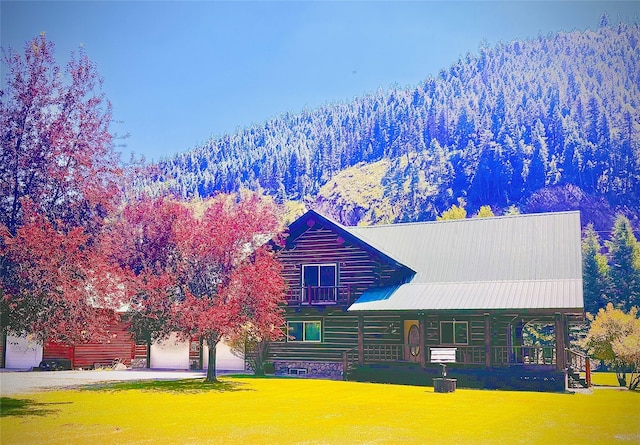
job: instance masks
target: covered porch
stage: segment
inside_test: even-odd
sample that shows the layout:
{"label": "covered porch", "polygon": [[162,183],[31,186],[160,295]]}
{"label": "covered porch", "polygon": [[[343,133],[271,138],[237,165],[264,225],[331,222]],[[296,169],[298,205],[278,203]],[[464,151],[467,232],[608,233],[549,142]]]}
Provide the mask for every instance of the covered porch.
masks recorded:
{"label": "covered porch", "polygon": [[[376,375],[394,374],[397,380],[404,382],[417,378],[427,384],[442,372],[441,364],[446,364],[449,375],[471,381],[473,386],[492,387],[487,381],[499,380],[496,384],[515,379],[519,381],[545,381],[550,383],[551,390],[562,390],[566,387],[565,376],[567,369],[578,364],[579,359],[570,349],[569,324],[583,320],[581,313],[567,312],[533,311],[527,310],[519,313],[499,311],[486,312],[470,311],[411,312],[395,313],[359,313],[358,318],[358,346],[343,352],[343,378],[376,380]],[[517,383],[508,386],[518,387]]]}

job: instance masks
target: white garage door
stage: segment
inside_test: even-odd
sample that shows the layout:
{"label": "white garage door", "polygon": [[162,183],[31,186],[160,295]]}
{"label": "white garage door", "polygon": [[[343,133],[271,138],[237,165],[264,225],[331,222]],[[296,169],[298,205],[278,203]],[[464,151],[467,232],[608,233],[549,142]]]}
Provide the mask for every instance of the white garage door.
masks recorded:
{"label": "white garage door", "polygon": [[39,366],[43,355],[43,349],[41,343],[34,340],[32,336],[20,336],[20,337],[8,335],[6,345],[6,358],[5,367],[8,369],[28,369]]}
{"label": "white garage door", "polygon": [[[244,371],[244,358],[232,354],[228,345],[221,340],[216,347],[216,371]],[[204,369],[208,368],[207,358],[208,356],[208,348],[205,341],[203,352]]]}
{"label": "white garage door", "polygon": [[151,345],[150,358],[150,367],[157,369],[189,369],[189,342],[179,340],[177,334],[173,333],[169,338],[161,342],[156,342]]}

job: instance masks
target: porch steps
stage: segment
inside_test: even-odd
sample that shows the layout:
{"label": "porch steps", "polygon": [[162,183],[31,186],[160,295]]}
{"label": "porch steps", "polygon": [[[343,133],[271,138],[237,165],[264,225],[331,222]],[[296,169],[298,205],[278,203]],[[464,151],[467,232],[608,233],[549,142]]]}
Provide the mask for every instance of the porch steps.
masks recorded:
{"label": "porch steps", "polygon": [[582,377],[579,371],[571,368],[567,369],[568,381],[568,388],[589,388],[585,377]]}

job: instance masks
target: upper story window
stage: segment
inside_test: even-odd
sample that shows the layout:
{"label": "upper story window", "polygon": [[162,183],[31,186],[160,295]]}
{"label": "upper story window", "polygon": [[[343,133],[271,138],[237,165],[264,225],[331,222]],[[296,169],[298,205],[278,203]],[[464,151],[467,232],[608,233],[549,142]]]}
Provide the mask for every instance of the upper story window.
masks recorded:
{"label": "upper story window", "polygon": [[310,303],[335,302],[337,294],[337,264],[307,264],[302,266],[302,277],[303,301]]}
{"label": "upper story window", "polygon": [[468,344],[468,321],[440,321],[441,340],[441,344],[457,344],[464,345]]}

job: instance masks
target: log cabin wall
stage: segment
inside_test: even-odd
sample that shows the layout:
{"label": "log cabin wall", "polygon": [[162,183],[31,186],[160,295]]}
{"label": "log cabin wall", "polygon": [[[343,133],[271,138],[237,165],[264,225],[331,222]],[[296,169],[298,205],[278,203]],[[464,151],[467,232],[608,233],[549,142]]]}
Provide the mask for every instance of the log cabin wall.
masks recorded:
{"label": "log cabin wall", "polygon": [[272,343],[269,350],[271,361],[297,361],[342,362],[342,355],[343,351],[357,347],[357,328],[358,320],[357,316],[349,314],[340,309],[327,309],[321,312],[314,308],[302,308],[299,312],[287,310],[286,317],[287,321],[321,321],[321,333],[322,337],[320,342],[294,342],[286,340]]}
{"label": "log cabin wall", "polygon": [[404,344],[403,319],[407,317],[404,317],[399,314],[368,314],[363,317],[364,325],[364,345],[391,344]]}
{"label": "log cabin wall", "polygon": [[357,246],[350,244],[333,231],[319,226],[314,226],[295,239],[288,243],[292,246],[279,252],[279,258],[284,266],[283,275],[288,285],[287,300],[292,301],[299,301],[302,283],[302,265],[311,264],[337,264],[338,281],[337,285],[342,288],[348,288],[350,292],[349,301],[345,304],[353,303],[364,291],[373,286],[379,287],[397,283],[398,272],[397,268],[378,259],[371,253]]}
{"label": "log cabin wall", "polygon": [[[285,309],[285,317],[288,322],[307,321],[321,321],[321,342],[295,342],[288,339],[270,345],[270,358],[280,370],[298,366],[311,368],[313,362],[342,364],[343,352],[358,347],[358,316],[345,311],[369,287],[380,287],[395,284],[407,277],[409,272],[406,268],[388,263],[380,258],[374,253],[347,241],[337,233],[316,223],[292,240],[288,240],[286,249],[279,252],[279,258],[283,265],[283,274],[288,286],[287,299],[289,303]],[[302,266],[313,264],[335,264],[337,268],[337,285],[341,296],[348,291],[348,297],[333,304],[315,305],[302,303]],[[392,341],[402,343],[401,317],[397,315],[368,316],[364,336],[371,341],[383,343]],[[396,330],[392,332],[390,327],[395,321]]]}

